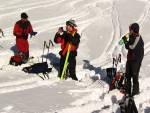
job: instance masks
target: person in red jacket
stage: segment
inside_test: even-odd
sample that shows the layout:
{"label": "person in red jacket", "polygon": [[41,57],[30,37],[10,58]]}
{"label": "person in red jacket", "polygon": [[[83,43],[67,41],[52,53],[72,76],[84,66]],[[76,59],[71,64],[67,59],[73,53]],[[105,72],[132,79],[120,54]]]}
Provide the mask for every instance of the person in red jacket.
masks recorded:
{"label": "person in red jacket", "polygon": [[28,22],[28,15],[26,13],[22,13],[21,16],[21,20],[17,21],[14,27],[13,33],[15,37],[16,35],[16,45],[18,53],[21,57],[24,62],[26,62],[28,60],[29,56],[29,48],[28,37],[29,33],[32,37],[33,34],[34,36],[38,33],[36,32],[34,32],[32,28],[32,26],[30,22],[29,20]]}
{"label": "person in red jacket", "polygon": [[77,51],[79,44],[80,40],[80,36],[77,32],[77,29],[74,27],[78,27],[77,26],[74,20],[70,19],[70,20],[66,22],[66,31],[63,31],[62,28],[59,28],[57,33],[56,34],[54,38],[54,42],[56,43],[60,43],[61,45],[61,51],[59,53],[61,57],[60,60],[60,68],[59,77],[61,77],[62,72],[64,65],[65,61],[68,48],[70,41],[72,44],[72,45],[69,56],[68,61],[69,64],[68,65],[70,75],[68,76],[70,77],[74,80],[78,80],[78,78],[76,76],[76,61]]}

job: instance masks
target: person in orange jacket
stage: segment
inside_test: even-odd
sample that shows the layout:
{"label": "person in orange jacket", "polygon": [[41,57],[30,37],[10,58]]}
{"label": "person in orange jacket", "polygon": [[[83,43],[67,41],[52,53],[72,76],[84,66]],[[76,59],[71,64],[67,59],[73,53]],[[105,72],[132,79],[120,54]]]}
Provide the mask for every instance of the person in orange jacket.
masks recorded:
{"label": "person in orange jacket", "polygon": [[54,42],[56,43],[60,43],[61,45],[61,51],[59,53],[61,57],[60,60],[60,68],[59,77],[61,77],[62,72],[64,65],[67,53],[68,48],[70,41],[72,44],[72,45],[69,56],[68,61],[69,64],[68,65],[70,75],[68,76],[70,77],[74,80],[78,80],[78,78],[76,76],[76,61],[77,51],[80,41],[80,36],[77,32],[77,29],[74,27],[78,27],[77,26],[74,20],[70,19],[70,20],[66,22],[66,31],[63,31],[62,28],[59,28],[57,33],[56,34],[54,38]]}
{"label": "person in orange jacket", "polygon": [[34,32],[32,28],[32,26],[30,22],[29,20],[28,22],[28,15],[26,13],[22,13],[21,16],[21,20],[17,21],[14,27],[13,33],[15,37],[16,35],[16,45],[18,53],[21,57],[24,62],[26,62],[28,60],[29,56],[29,48],[28,37],[29,33],[32,37],[32,34],[34,37],[37,33],[38,32]]}

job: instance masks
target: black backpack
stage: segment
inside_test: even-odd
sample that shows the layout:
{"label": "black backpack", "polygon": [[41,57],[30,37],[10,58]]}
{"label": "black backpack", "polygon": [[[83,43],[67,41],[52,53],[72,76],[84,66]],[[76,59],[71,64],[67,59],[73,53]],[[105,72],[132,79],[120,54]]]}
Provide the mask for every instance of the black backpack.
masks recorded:
{"label": "black backpack", "polygon": [[37,74],[41,73],[46,74],[52,71],[52,68],[48,68],[48,66],[47,62],[43,62],[41,63],[37,63],[32,65],[28,67],[24,67],[22,70],[27,73],[32,73]]}
{"label": "black backpack", "polygon": [[[49,68],[47,62],[48,53],[49,53],[50,44],[52,44],[53,47],[53,44],[51,40],[50,40],[48,45],[46,42],[47,41],[44,41],[44,45],[42,58],[42,62],[40,63],[36,63],[28,67],[25,67],[21,70],[27,73],[31,73],[36,74],[43,73],[44,76],[45,74],[48,75],[48,73],[52,71],[52,68]],[[46,47],[48,49],[46,57],[46,62],[43,62],[44,51]]]}

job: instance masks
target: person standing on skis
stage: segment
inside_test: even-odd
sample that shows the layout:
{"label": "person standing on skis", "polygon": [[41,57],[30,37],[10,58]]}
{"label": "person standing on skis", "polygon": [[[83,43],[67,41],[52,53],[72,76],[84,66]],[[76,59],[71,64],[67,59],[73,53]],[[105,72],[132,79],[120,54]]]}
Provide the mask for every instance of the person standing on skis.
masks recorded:
{"label": "person standing on skis", "polygon": [[[139,73],[142,62],[144,55],[144,43],[142,38],[140,34],[139,33],[139,25],[136,23],[134,23],[129,26],[129,36],[128,41],[126,36],[125,36],[122,38],[124,42],[125,46],[125,47],[128,51],[127,55],[126,70],[126,76],[127,80],[126,85],[126,90],[125,88],[126,94],[128,94],[130,96],[135,96],[133,95],[139,94]],[[132,87],[131,78],[133,79],[133,89]],[[132,92],[131,90],[132,88]]]}
{"label": "person standing on skis", "polygon": [[29,48],[28,37],[29,33],[32,37],[32,34],[34,37],[37,33],[38,32],[34,32],[32,28],[32,26],[30,22],[29,20],[28,22],[28,15],[26,13],[22,13],[21,16],[21,20],[17,21],[14,27],[13,33],[15,37],[16,35],[16,45],[18,53],[21,57],[24,62],[26,62],[28,60],[29,56]]}
{"label": "person standing on skis", "polygon": [[70,19],[70,20],[66,22],[66,31],[63,31],[62,27],[59,28],[57,33],[56,34],[54,38],[54,42],[56,43],[60,43],[61,45],[61,51],[59,53],[61,57],[60,60],[60,71],[58,77],[62,78],[61,77],[61,76],[63,69],[65,61],[68,48],[70,43],[72,43],[68,60],[68,65],[70,76],[68,77],[70,77],[74,80],[78,80],[78,78],[76,76],[76,61],[77,51],[80,41],[80,36],[77,32],[77,29],[74,27],[78,27],[77,26],[74,20]]}

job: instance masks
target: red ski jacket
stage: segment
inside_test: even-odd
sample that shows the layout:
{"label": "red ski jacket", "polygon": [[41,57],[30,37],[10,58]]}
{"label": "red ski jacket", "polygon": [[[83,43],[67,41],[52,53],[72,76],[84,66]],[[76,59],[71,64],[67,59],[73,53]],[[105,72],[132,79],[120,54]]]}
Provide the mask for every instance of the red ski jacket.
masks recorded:
{"label": "red ski jacket", "polygon": [[[32,25],[31,25],[30,21],[24,22],[20,20],[16,22],[15,26],[14,27],[13,33],[16,36],[16,38],[23,38],[23,39],[27,39],[28,38],[28,34],[33,32]],[[24,36],[24,35],[26,35]],[[25,37],[26,36],[26,37]]]}
{"label": "red ski jacket", "polygon": [[[67,56],[66,55],[70,42],[72,43],[71,49],[70,52],[71,50],[70,54],[72,54],[74,51],[75,53],[78,48],[80,40],[80,36],[77,32],[77,29],[74,28],[71,33],[67,33],[65,30],[62,35],[61,35],[57,33],[56,34],[54,40],[55,43],[61,43],[61,47],[62,51],[59,53],[63,56]],[[74,37],[73,35],[74,33]]]}

